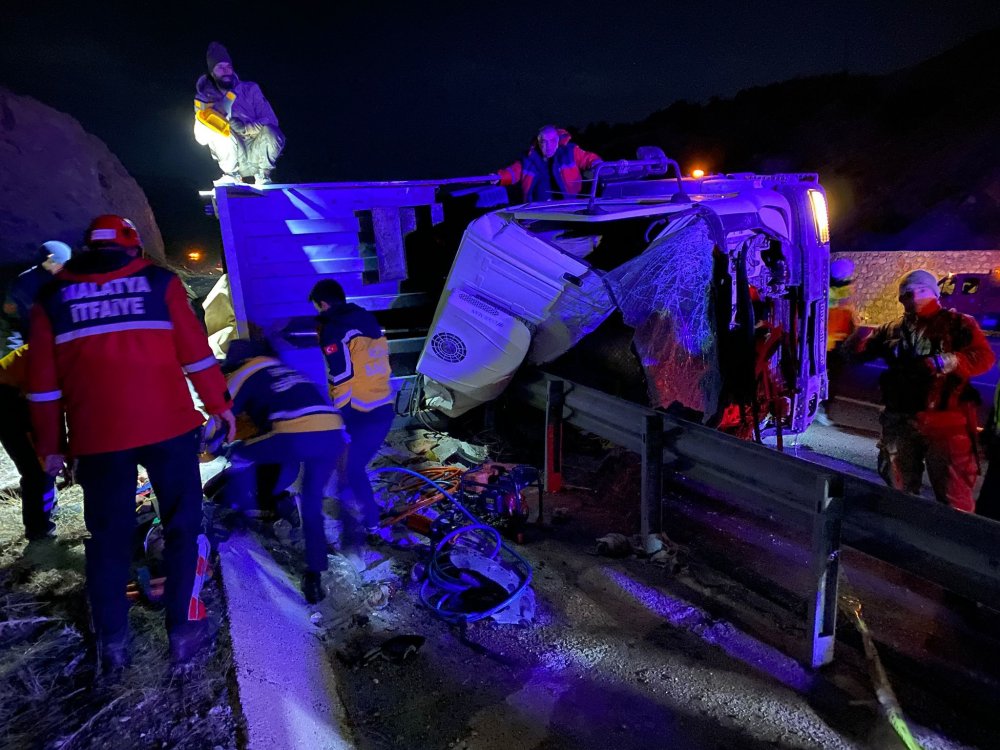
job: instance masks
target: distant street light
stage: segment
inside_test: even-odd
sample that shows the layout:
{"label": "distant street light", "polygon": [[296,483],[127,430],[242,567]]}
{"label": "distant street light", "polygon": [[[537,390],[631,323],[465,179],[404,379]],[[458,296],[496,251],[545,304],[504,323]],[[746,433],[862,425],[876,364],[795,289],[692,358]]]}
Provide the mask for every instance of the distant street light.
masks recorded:
{"label": "distant street light", "polygon": [[199,250],[192,250],[187,253],[187,259],[193,262],[200,262],[203,258],[203,252]]}
{"label": "distant street light", "polygon": [[694,178],[698,179],[704,177],[705,173],[706,172],[700,168],[692,170],[691,175]]}

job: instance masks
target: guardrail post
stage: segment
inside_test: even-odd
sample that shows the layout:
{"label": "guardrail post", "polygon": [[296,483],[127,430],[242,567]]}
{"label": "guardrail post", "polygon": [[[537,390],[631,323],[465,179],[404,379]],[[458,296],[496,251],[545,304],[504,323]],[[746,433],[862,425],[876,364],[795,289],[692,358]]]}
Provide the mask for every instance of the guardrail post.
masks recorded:
{"label": "guardrail post", "polygon": [[547,392],[545,426],[544,487],[546,493],[557,492],[562,488],[562,464],[563,410],[565,399],[564,381],[554,379],[547,381]]}
{"label": "guardrail post", "polygon": [[643,540],[650,534],[662,531],[662,487],[663,465],[663,420],[661,415],[647,415],[643,418],[642,433],[643,442],[641,496],[641,533]]}
{"label": "guardrail post", "polygon": [[826,476],[822,476],[817,479],[815,513],[813,517],[811,574],[816,586],[808,610],[807,634],[809,639],[809,663],[814,669],[833,661],[837,614],[841,529],[843,514],[843,479]]}

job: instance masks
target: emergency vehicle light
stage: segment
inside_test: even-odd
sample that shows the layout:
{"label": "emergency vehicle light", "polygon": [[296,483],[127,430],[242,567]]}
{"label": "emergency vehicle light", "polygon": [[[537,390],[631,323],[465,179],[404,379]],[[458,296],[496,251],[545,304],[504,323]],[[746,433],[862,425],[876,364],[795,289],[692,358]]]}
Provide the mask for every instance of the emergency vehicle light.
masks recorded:
{"label": "emergency vehicle light", "polygon": [[824,194],[818,190],[807,190],[811,207],[818,240],[821,244],[828,244],[830,240],[828,212],[826,199]]}

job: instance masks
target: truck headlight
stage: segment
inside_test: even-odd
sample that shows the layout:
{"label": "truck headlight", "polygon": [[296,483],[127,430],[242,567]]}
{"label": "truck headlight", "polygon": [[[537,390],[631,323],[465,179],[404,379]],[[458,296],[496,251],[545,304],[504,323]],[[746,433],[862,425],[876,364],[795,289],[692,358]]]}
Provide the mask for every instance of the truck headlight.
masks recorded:
{"label": "truck headlight", "polygon": [[825,196],[820,190],[808,190],[808,196],[811,207],[818,242],[822,244],[828,244],[830,240],[828,210]]}

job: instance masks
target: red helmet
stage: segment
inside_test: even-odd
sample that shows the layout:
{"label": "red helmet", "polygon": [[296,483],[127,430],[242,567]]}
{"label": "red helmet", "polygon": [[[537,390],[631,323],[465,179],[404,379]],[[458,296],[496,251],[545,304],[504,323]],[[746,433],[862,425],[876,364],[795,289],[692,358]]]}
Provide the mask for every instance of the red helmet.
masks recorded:
{"label": "red helmet", "polygon": [[116,246],[130,248],[142,248],[142,242],[139,234],[134,224],[129,220],[123,217],[115,215],[102,215],[95,218],[87,229],[83,243],[90,248],[99,248],[107,246]]}

